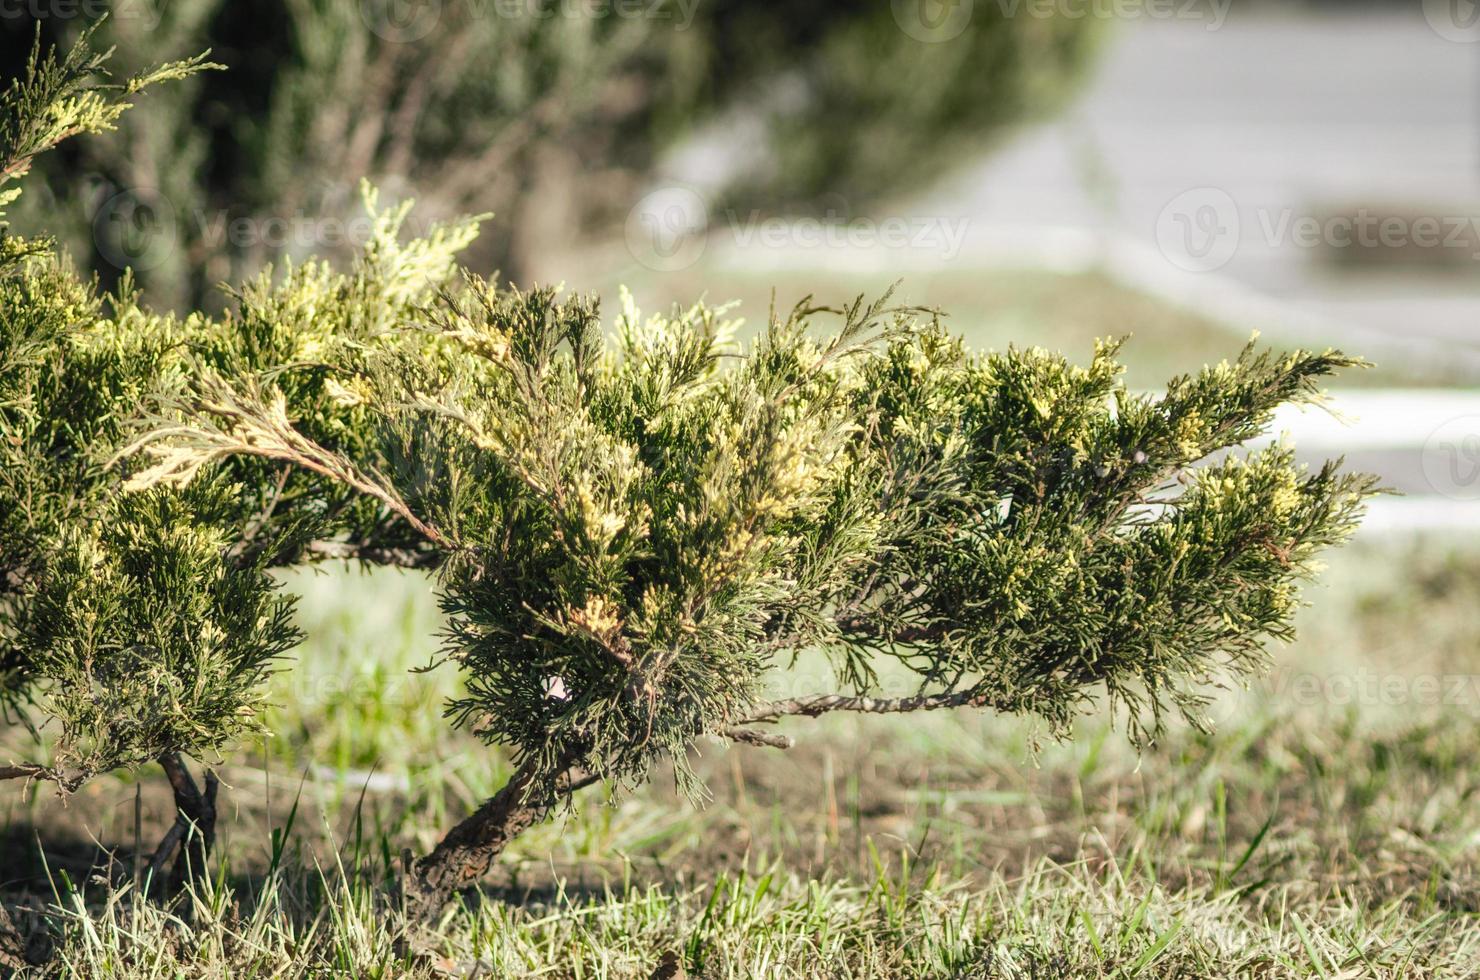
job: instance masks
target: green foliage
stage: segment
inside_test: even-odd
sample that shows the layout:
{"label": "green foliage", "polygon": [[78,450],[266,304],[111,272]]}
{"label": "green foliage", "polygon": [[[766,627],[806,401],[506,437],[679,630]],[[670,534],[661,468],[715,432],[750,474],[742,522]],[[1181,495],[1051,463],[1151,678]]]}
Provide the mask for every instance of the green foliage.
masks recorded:
{"label": "green foliage", "polygon": [[50,765],[67,780],[153,760],[170,748],[204,754],[230,742],[251,728],[261,697],[261,685],[274,659],[301,639],[291,620],[292,604],[263,572],[261,559],[249,566],[233,560],[230,529],[236,508],[227,488],[201,482],[183,494],[161,491],[122,495],[113,502],[104,519],[87,528],[69,527],[54,544],[20,627],[31,655],[30,670],[45,681],[38,706],[59,723],[58,748]]}
{"label": "green foliage", "polygon": [[[0,666],[0,704],[10,705],[22,693],[33,666],[20,651],[20,626],[31,587],[50,546],[70,527],[85,527],[106,520],[112,480],[105,470],[109,448],[119,444],[129,412],[163,379],[178,332],[172,320],[146,317],[123,296],[112,299],[115,318],[106,317],[103,305],[63,263],[46,253],[18,257],[0,272]],[[30,244],[5,238],[14,253],[28,252]]]}
{"label": "green foliage", "polygon": [[[43,243],[0,235],[0,523],[0,707],[56,728],[50,761],[24,768],[72,787],[92,774],[180,750],[200,754],[225,744],[254,722],[262,680],[276,656],[297,643],[290,603],[264,569],[325,556],[313,545],[334,537],[333,555],[368,537],[391,546],[409,537],[406,528],[334,481],[246,456],[225,461],[188,489],[126,493],[127,449],[152,408],[184,387],[188,372],[205,367],[237,375],[289,363],[296,369],[283,386],[304,431],[338,451],[354,445],[361,418],[335,400],[327,370],[313,367],[314,351],[327,339],[368,344],[414,307],[429,302],[452,272],[452,254],[476,232],[474,221],[447,227],[410,246],[396,242],[405,208],[380,211],[369,194],[371,240],[348,275],[317,262],[266,273],[232,294],[235,306],[221,318],[161,316],[143,307],[127,278],[114,295],[101,297]],[[117,87],[104,81],[103,61],[78,49],[63,59],[35,58],[36,70],[7,93],[1,160],[22,162],[63,136],[108,126],[143,84],[188,73],[197,62],[151,70]]]}
{"label": "green foliage", "polygon": [[1194,717],[1202,698],[1194,688],[1216,680],[1220,668],[1237,677],[1259,665],[1267,636],[1287,637],[1294,582],[1308,574],[1314,552],[1339,540],[1354,526],[1369,479],[1325,470],[1304,475],[1284,447],[1195,468],[1201,460],[1257,435],[1281,403],[1317,400],[1316,379],[1355,362],[1338,354],[1295,353],[1279,359],[1248,346],[1238,359],[1171,382],[1164,396],[1133,395],[1121,384],[1116,344],[1103,344],[1087,369],[1037,348],[977,358],[934,325],[907,331],[865,370],[857,412],[872,428],[850,494],[828,516],[824,525],[840,534],[877,509],[884,529],[864,567],[870,587],[836,598],[847,613],[838,639],[847,677],[865,685],[874,676],[867,657],[878,651],[898,656],[932,685],[976,690],[1001,709],[1039,713],[1061,733],[1096,684],[1127,705],[1132,728],[1142,732],[1141,709],[1149,709],[1154,735],[1164,699]]}
{"label": "green foliage", "polygon": [[916,672],[921,707],[967,703],[1038,715],[1060,734],[1101,689],[1126,706],[1133,733],[1153,737],[1168,706],[1197,719],[1204,684],[1257,669],[1268,637],[1284,638],[1316,553],[1353,529],[1371,480],[1326,469],[1304,474],[1284,447],[1197,467],[1191,465],[1258,433],[1279,403],[1317,399],[1316,379],[1355,362],[1336,353],[1269,356],[1250,346],[1237,360],[1173,382],[1161,398],[1128,393],[1108,344],[1086,369],[1037,349],[976,357],[917,311],[851,306],[831,340],[813,340],[820,311],[803,307],[773,320],[748,349],[732,343],[734,325],[702,306],[645,319],[628,303],[604,346],[589,301],[499,289],[472,278],[371,358],[347,351],[341,361],[344,398],[379,418],[368,456],[352,459],[295,434],[271,380],[209,378],[186,408],[187,422],[156,432],[143,484],[180,482],[215,459],[254,453],[324,472],[407,514],[446,557],[439,590],[450,619],[446,653],[464,668],[468,693],[450,706],[454,718],[491,742],[507,745],[551,782],[573,765],[609,780],[637,782],[660,755],[679,763],[693,739],[776,713],[759,704],[762,680],[804,650],[820,646],[834,657],[840,687],[879,696],[877,657],[894,657]]}
{"label": "green foliage", "polygon": [[[106,451],[119,440],[129,408],[162,380],[176,332],[173,320],[143,316],[128,283],[107,302],[113,317],[105,316],[104,304],[47,245],[8,235],[0,223],[0,709],[13,709],[30,681],[36,664],[22,650],[21,629],[47,547],[69,528],[104,520]],[[62,56],[34,47],[23,76],[15,79],[0,97],[0,208],[15,201],[21,190],[3,186],[27,174],[35,157],[73,135],[108,131],[141,90],[157,81],[183,79],[210,65],[200,58],[158,66],[117,83],[108,82],[104,56],[92,52],[85,37]]]}
{"label": "green foliage", "polygon": [[[132,105],[131,98],[153,83],[186,79],[203,69],[221,67],[207,63],[204,55],[159,65],[131,76],[121,83],[108,83],[103,65],[109,55],[95,52],[89,42],[93,31],[88,29],[60,59],[53,50],[43,55],[40,44],[33,45],[22,76],[15,77],[0,100],[0,145],[5,149],[0,158],[0,186],[26,174],[36,156],[72,136],[84,133],[99,134],[113,129],[120,115]],[[17,189],[0,191],[0,208],[16,199]]]}
{"label": "green foliage", "polygon": [[[1153,738],[1167,709],[1198,718],[1204,684],[1256,670],[1267,639],[1288,637],[1300,580],[1355,526],[1370,479],[1298,468],[1285,446],[1239,457],[1281,403],[1318,401],[1318,380],[1357,362],[1336,352],[1272,355],[1251,345],[1235,360],[1171,382],[1164,395],[1135,395],[1122,384],[1117,344],[1103,343],[1086,368],[1039,349],[970,354],[933,313],[878,304],[774,312],[753,340],[738,342],[739,323],[701,304],[645,318],[628,297],[607,337],[594,300],[453,276],[477,223],[461,222],[400,243],[406,207],[384,210],[365,192],[373,233],[348,273],[315,261],[266,272],[235,292],[222,317],[154,315],[127,289],[102,302],[53,256],[7,237],[0,385],[3,605],[7,698],[57,722],[53,760],[23,770],[72,786],[92,773],[178,751],[208,753],[254,726],[265,675],[298,638],[286,599],[266,570],[331,557],[437,569],[447,656],[463,669],[466,693],[448,705],[453,720],[516,755],[523,783],[554,789],[572,770],[631,786],[666,757],[686,776],[686,749],[702,735],[765,740],[747,725],[840,708],[883,712],[973,705],[1035,716],[1057,735],[1102,692],[1125,710],[1132,735]],[[763,687],[809,649],[831,657],[838,688],[766,703]],[[908,667],[910,687],[885,690],[884,660]]]}
{"label": "green foliage", "polygon": [[[438,3],[180,0],[128,0],[97,31],[127,71],[143,70],[159,57],[211,49],[232,71],[196,77],[156,94],[113,133],[43,165],[39,185],[15,218],[22,228],[60,236],[79,260],[109,280],[130,264],[156,306],[183,310],[217,303],[216,283],[250,278],[269,262],[323,252],[345,261],[355,252],[356,182],[363,178],[418,199],[422,215],[447,219],[470,212],[497,211],[501,221],[472,249],[469,267],[556,280],[567,274],[557,259],[575,240],[621,222],[646,185],[663,176],[667,153],[705,125],[743,120],[757,132],[728,187],[713,188],[714,204],[742,209],[865,212],[884,197],[909,191],[963,162],[1009,125],[1057,106],[1079,77],[1098,36],[1093,18],[1010,16],[994,4],[956,5],[946,32],[926,28],[934,3],[841,0],[820,4],[669,0],[632,4],[509,3],[495,0]],[[8,75],[17,72],[30,43],[31,25],[14,18],[0,21],[0,42],[9,41]],[[51,17],[41,25],[53,41],[68,44],[81,20]]]}

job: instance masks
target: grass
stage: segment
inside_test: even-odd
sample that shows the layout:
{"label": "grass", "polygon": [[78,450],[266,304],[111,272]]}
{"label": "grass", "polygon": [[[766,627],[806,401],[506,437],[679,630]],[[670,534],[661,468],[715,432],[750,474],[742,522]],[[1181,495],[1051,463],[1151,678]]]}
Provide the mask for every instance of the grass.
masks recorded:
{"label": "grass", "polygon": [[[1480,959],[1480,770],[1480,682],[1474,638],[1480,634],[1480,545],[1434,539],[1370,538],[1337,555],[1302,622],[1302,638],[1268,678],[1215,704],[1216,736],[1176,726],[1160,744],[1136,753],[1106,718],[1087,718],[1074,741],[1032,749],[1035,727],[1020,720],[969,714],[795,722],[792,752],[704,744],[698,763],[713,797],[700,811],[676,801],[669,778],[607,806],[593,790],[572,813],[521,838],[481,889],[406,944],[385,891],[405,846],[418,851],[508,774],[503,759],[444,726],[437,705],[458,681],[449,667],[408,675],[434,655],[437,615],[420,578],[396,573],[299,576],[311,638],[294,669],[276,679],[275,737],[223,759],[225,789],[217,879],[172,913],[135,899],[128,868],[136,833],[147,843],[162,829],[168,801],[153,773],[97,781],[69,801],[6,789],[4,818],[9,900],[29,894],[57,948],[52,968],[74,977],[441,976],[649,977],[670,956],[693,977],[1468,977]],[[808,665],[777,690],[819,690],[825,681]]]}

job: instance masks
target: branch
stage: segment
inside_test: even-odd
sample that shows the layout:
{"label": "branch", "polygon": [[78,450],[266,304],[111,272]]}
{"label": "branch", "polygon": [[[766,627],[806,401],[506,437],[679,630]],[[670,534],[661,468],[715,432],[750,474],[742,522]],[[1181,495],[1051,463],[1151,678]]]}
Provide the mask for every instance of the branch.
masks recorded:
{"label": "branch", "polygon": [[456,890],[484,875],[511,841],[534,824],[544,820],[566,797],[600,781],[598,776],[575,767],[569,754],[557,764],[558,774],[552,787],[542,783],[537,759],[527,759],[511,776],[505,785],[470,815],[449,831],[431,853],[415,861],[401,886],[408,909],[420,915],[440,909]]}
{"label": "branch", "polygon": [[485,874],[510,841],[547,815],[555,802],[551,795],[540,790],[536,783],[539,764],[531,757],[514,772],[505,785],[470,815],[451,829],[430,853],[416,861],[402,883],[403,897],[408,907],[419,913],[437,912],[451,897],[455,891]]}
{"label": "branch", "polygon": [[741,720],[740,724],[765,722],[788,716],[800,716],[815,717],[827,712],[840,711],[881,714],[948,709],[968,706],[980,708],[991,703],[989,697],[980,689],[969,689],[957,692],[892,699],[840,695],[815,695],[775,701],[760,705],[749,717]]}
{"label": "branch", "polygon": [[791,749],[795,744],[794,738],[787,735],[762,732],[750,729],[736,728],[730,728],[722,731],[718,734],[733,741],[757,746],[774,748],[784,750]]}
{"label": "branch", "polygon": [[442,564],[444,553],[431,549],[385,547],[346,541],[321,540],[312,542],[306,547],[310,558],[352,560],[371,564],[409,569],[430,569]]}
{"label": "branch", "polygon": [[180,752],[168,752],[160,757],[159,761],[165,772],[177,800],[190,810],[198,810],[201,805],[200,792],[193,778],[186,767]]}
{"label": "branch", "polygon": [[591,773],[585,773],[578,775],[572,770],[565,775],[564,781],[557,785],[557,796],[569,796],[600,781],[600,777]]}
{"label": "branch", "polygon": [[24,763],[0,766],[0,781],[14,779],[43,780],[55,783],[62,794],[72,793],[96,773],[88,771],[78,771],[68,774],[65,770],[33,763]]}
{"label": "branch", "polygon": [[926,643],[939,642],[948,630],[944,625],[902,627],[892,634],[882,635],[873,628],[874,619],[866,614],[839,619],[836,625],[841,633],[848,635],[860,635],[892,644],[912,645]]}
{"label": "branch", "polygon": [[339,483],[388,507],[427,541],[446,551],[458,550],[458,542],[421,520],[392,487],[383,484],[350,460],[322,446],[298,431],[288,418],[286,396],[274,389],[264,394],[249,377],[245,391],[238,391],[214,374],[199,381],[203,392],[192,407],[193,414],[211,416],[213,425],[172,422],[145,433],[117,453],[108,465],[115,465],[141,451],[157,460],[153,465],[129,477],[124,488],[135,491],[158,485],[185,486],[202,467],[220,458],[234,455],[258,457],[287,463]]}
{"label": "branch", "polygon": [[158,845],[150,861],[146,879],[152,882],[161,881],[164,867],[174,853],[184,835],[187,825],[178,816]]}

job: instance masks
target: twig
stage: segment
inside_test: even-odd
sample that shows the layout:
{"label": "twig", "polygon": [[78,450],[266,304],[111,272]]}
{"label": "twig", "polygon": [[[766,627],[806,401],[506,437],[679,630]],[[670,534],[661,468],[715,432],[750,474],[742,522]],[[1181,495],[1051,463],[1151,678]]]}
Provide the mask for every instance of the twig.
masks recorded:
{"label": "twig", "polygon": [[0,766],[0,781],[14,779],[33,779],[49,781],[56,784],[60,792],[65,794],[73,792],[96,773],[85,770],[77,771],[69,774],[64,770],[33,763],[24,763]]}
{"label": "twig", "polygon": [[378,565],[414,569],[429,569],[437,567],[444,559],[444,553],[433,549],[384,547],[346,541],[332,541],[323,540],[311,542],[306,548],[312,558],[352,560]]}
{"label": "twig", "polygon": [[210,391],[193,406],[196,412],[215,417],[215,425],[197,428],[188,423],[168,424],[133,441],[112,457],[111,466],[142,450],[159,459],[157,464],[133,475],[125,486],[135,489],[166,483],[178,486],[188,482],[204,462],[231,455],[251,456],[280,461],[333,480],[377,501],[395,513],[427,541],[446,551],[458,551],[458,542],[420,519],[393,488],[385,485],[347,459],[323,447],[298,431],[288,419],[285,397],[279,391],[266,401],[254,384],[245,394],[235,390],[217,377],[209,381]]}
{"label": "twig", "polygon": [[881,714],[947,709],[968,706],[980,707],[989,704],[990,700],[985,693],[977,689],[968,689],[959,692],[891,699],[841,695],[817,695],[774,701],[761,705],[748,717],[742,720],[741,724],[769,721],[786,716],[803,716],[814,717],[832,711],[844,711]]}
{"label": "twig", "polygon": [[873,622],[869,616],[860,615],[837,620],[837,627],[843,634],[863,635],[890,643],[909,645],[941,641],[947,629],[943,625],[903,627],[888,636],[881,635],[872,628]]}
{"label": "twig", "polygon": [[591,773],[585,773],[578,776],[573,773],[567,773],[565,782],[557,788],[557,793],[561,795],[571,795],[583,789],[601,781],[599,776]]}
{"label": "twig", "polygon": [[787,735],[762,732],[751,729],[735,728],[730,728],[722,731],[718,734],[733,741],[763,747],[767,747],[785,750],[793,748],[795,744],[794,738]]}

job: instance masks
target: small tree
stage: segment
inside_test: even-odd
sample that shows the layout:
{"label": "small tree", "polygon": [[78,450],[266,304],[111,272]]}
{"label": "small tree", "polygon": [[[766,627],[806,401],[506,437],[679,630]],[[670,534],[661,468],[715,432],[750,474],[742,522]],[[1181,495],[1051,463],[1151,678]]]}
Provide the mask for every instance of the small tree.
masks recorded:
{"label": "small tree", "polygon": [[[404,885],[411,906],[429,910],[485,871],[510,840],[593,782],[630,788],[666,758],[693,795],[685,750],[702,735],[781,749],[792,742],[775,724],[796,715],[985,708],[1040,717],[1057,736],[1103,696],[1144,742],[1173,710],[1201,725],[1206,684],[1244,677],[1264,663],[1266,639],[1284,639],[1317,553],[1353,530],[1372,481],[1327,467],[1305,473],[1285,445],[1239,455],[1282,403],[1317,401],[1319,379],[1356,362],[1336,352],[1273,355],[1255,348],[1145,396],[1124,388],[1115,343],[1101,343],[1086,368],[1041,349],[973,355],[930,312],[876,304],[773,312],[753,341],[738,343],[738,322],[702,305],[644,318],[628,299],[605,339],[594,300],[453,277],[454,255],[473,235],[468,223],[398,245],[399,211],[377,214],[377,236],[348,275],[314,263],[252,281],[222,319],[156,317],[122,294],[101,305],[55,257],[6,237],[0,391],[7,677],[61,727],[53,760],[6,771],[72,787],[95,772],[160,758],[176,784],[182,831],[199,826],[194,860],[209,842],[211,788],[196,790],[179,757],[212,752],[255,723],[261,678],[297,638],[267,567],[333,558],[432,569],[449,623],[445,654],[463,670],[467,691],[448,707],[452,721],[515,757],[510,782],[415,864]],[[5,110],[21,120],[51,118],[89,96],[76,54],[11,90]],[[809,650],[831,659],[836,689],[767,701],[763,685]],[[884,677],[903,672],[909,690],[884,691]],[[7,161],[25,149],[6,129]]]}

